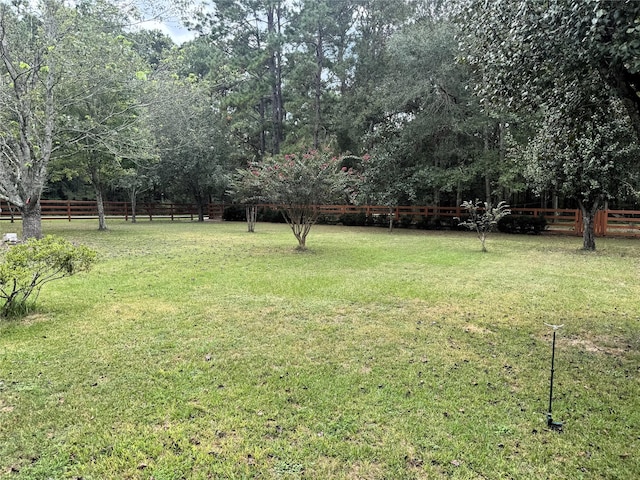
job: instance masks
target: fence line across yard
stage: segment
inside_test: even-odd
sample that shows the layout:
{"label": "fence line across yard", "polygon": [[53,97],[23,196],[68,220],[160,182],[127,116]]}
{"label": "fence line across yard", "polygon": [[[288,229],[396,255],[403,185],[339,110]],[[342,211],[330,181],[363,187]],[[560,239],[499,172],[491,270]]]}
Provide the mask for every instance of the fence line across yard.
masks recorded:
{"label": "fence line across yard", "polygon": [[[392,215],[394,219],[411,218],[415,221],[422,219],[451,219],[464,216],[465,210],[459,207],[417,206],[399,206],[393,207],[374,205],[320,205],[316,208],[321,215],[337,218],[347,214],[363,214],[367,217],[371,216]],[[547,233],[582,236],[583,231],[582,211],[575,209],[519,208],[510,207],[512,215],[543,217],[547,222]],[[640,237],[640,210],[599,210],[596,215],[594,225],[596,237],[614,236]],[[98,213],[96,201],[60,200],[41,200],[41,211],[43,219],[71,220],[85,218],[97,218]],[[136,217],[152,220],[156,218],[179,219],[197,219],[199,214],[198,206],[194,204],[138,202],[136,206]],[[132,215],[131,202],[104,202],[105,215],[109,218],[123,218],[128,221]],[[204,213],[209,220],[221,220],[225,209],[234,205],[210,203]],[[6,202],[0,201],[0,220],[12,220],[20,218],[19,210]],[[258,207],[266,209],[276,209],[276,205],[265,204]]]}

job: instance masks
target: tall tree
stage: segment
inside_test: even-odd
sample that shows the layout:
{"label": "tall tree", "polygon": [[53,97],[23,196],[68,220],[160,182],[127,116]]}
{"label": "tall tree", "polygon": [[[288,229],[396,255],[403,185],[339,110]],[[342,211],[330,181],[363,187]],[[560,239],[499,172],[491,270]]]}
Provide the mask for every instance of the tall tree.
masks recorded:
{"label": "tall tree", "polygon": [[23,238],[41,237],[40,200],[46,177],[46,170],[53,152],[56,116],[55,91],[63,76],[64,69],[60,46],[70,27],[70,13],[57,2],[47,1],[33,8],[18,2],[11,5],[0,4],[0,59],[1,63],[0,92],[0,198],[9,202],[19,209],[23,222]]}
{"label": "tall tree", "polygon": [[[0,3],[0,141],[0,198],[9,201],[20,210],[23,221],[23,238],[40,237],[42,233],[40,210],[40,200],[47,175],[47,169],[53,154],[63,144],[56,140],[58,125],[68,109],[84,99],[77,90],[69,86],[83,70],[86,62],[97,60],[83,57],[77,47],[82,44],[87,26],[96,24],[86,19],[100,18],[110,30],[115,23],[122,25],[144,9],[156,12],[170,2],[137,2],[138,9],[125,0],[89,0],[81,2],[58,0],[37,0],[32,2],[20,1]],[[172,4],[183,5],[186,1],[178,0]]]}
{"label": "tall tree", "polygon": [[251,147],[257,157],[261,157],[266,153],[275,154],[279,153],[285,134],[284,126],[285,112],[283,89],[283,31],[287,11],[282,0],[225,0],[216,3],[213,12],[204,15],[195,27],[205,35],[217,50],[226,54],[226,63],[230,66],[233,74],[227,77],[225,83],[221,83],[221,89],[225,96],[225,103],[231,111],[232,123],[246,138],[246,144]]}
{"label": "tall tree", "polygon": [[[528,157],[539,172],[546,167],[548,171],[541,175],[546,178],[549,173],[558,176],[552,187],[579,201],[585,219],[583,245],[586,250],[594,250],[593,219],[603,199],[611,196],[611,182],[619,181],[618,173],[626,167],[627,150],[632,145],[616,136],[607,137],[603,132],[611,132],[611,115],[622,115],[636,133],[636,143],[640,138],[640,40],[636,29],[640,11],[640,2],[607,2],[599,0],[529,0],[484,2],[479,0],[460,1],[463,8],[457,17],[465,34],[461,38],[465,51],[464,58],[478,72],[476,89],[490,109],[504,107],[517,111],[528,110],[540,123],[533,129],[540,131],[532,141],[531,150],[536,153]],[[541,138],[558,149],[557,157],[565,162],[562,168],[555,162],[548,161],[550,152],[540,148]],[[612,107],[617,104],[623,105],[625,114]],[[539,188],[539,182],[533,177],[530,184]],[[601,155],[597,161],[593,155]]]}
{"label": "tall tree", "polygon": [[94,188],[98,213],[99,230],[107,230],[104,206],[104,198],[106,189],[117,185],[119,177],[125,173],[121,164],[124,159],[130,162],[144,162],[154,157],[151,133],[147,125],[147,110],[143,93],[147,82],[147,68],[132,47],[132,43],[119,33],[118,29],[107,31],[103,23],[95,23],[97,19],[87,18],[84,23],[85,34],[73,48],[84,60],[83,67],[65,87],[67,96],[76,100],[65,109],[65,114],[59,123],[59,134],[61,146],[53,166],[58,168],[63,167],[67,176],[74,174],[86,177]]}
{"label": "tall tree", "polygon": [[207,205],[215,195],[220,200],[227,188],[227,183],[234,166],[229,164],[232,160],[224,116],[216,99],[211,94],[210,84],[193,75],[184,79],[179,79],[169,76],[158,81],[157,88],[158,99],[150,106],[155,120],[154,127],[160,158],[157,169],[161,188],[174,199],[189,199],[197,204],[199,211],[199,220],[203,222]]}
{"label": "tall tree", "polygon": [[352,40],[353,15],[356,7],[355,3],[347,1],[342,2],[301,0],[295,6],[287,36],[291,50],[287,53],[288,63],[288,75],[286,83],[291,116],[292,116],[294,143],[312,144],[316,150],[322,144],[331,141],[334,132],[332,114],[340,95],[346,91],[348,63],[347,54]]}

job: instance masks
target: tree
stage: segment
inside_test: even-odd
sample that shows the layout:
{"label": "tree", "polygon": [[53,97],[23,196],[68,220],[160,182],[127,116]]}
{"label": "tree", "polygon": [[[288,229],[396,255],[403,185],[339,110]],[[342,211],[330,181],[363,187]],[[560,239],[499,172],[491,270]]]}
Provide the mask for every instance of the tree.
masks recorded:
{"label": "tree", "polygon": [[248,232],[255,233],[255,225],[257,221],[257,204],[267,201],[263,193],[263,188],[260,176],[260,170],[251,168],[248,170],[238,169],[236,175],[231,179],[229,192],[237,202],[245,206],[246,219]]}
{"label": "tree", "polygon": [[[142,10],[156,11],[166,5],[164,1],[138,3],[139,9],[131,6],[130,2],[91,0],[80,2],[66,2],[62,0],[41,0],[30,2],[3,2],[0,6],[0,197],[16,206],[20,211],[23,221],[23,238],[40,237],[42,233],[40,213],[40,200],[47,176],[47,170],[53,154],[64,145],[57,137],[61,121],[69,120],[64,116],[82,103],[90,100],[95,83],[99,84],[102,75],[91,76],[88,90],[76,88],[80,84],[87,65],[94,65],[101,59],[89,56],[96,42],[109,36],[95,35],[97,25],[101,24],[100,32],[112,32],[117,24],[121,27]],[[180,0],[172,3],[182,5],[186,2]],[[77,137],[78,144],[85,136]]]}
{"label": "tree", "polygon": [[[225,104],[230,110],[230,120],[238,135],[244,137],[245,146],[252,148],[256,157],[260,158],[267,153],[278,154],[284,139],[285,108],[283,90],[283,46],[284,40],[283,25],[286,21],[287,8],[282,0],[225,0],[216,2],[215,10],[203,16],[195,27],[216,50],[225,54],[226,73],[219,83],[219,91],[224,94]],[[214,77],[218,72],[212,71],[210,76]]]}
{"label": "tree", "polygon": [[321,144],[329,142],[335,134],[335,121],[331,116],[337,105],[339,98],[346,90],[348,63],[347,52],[352,42],[352,32],[356,7],[355,2],[345,1],[337,2],[329,0],[302,0],[296,4],[287,33],[288,44],[286,79],[288,110],[291,119],[289,123],[296,127],[290,130],[295,143],[311,143],[316,150]]}
{"label": "tree", "polygon": [[160,157],[156,170],[161,188],[175,199],[189,199],[197,204],[199,213],[199,221],[203,221],[207,206],[213,196],[222,197],[226,191],[229,178],[233,169],[232,160],[224,118],[216,98],[211,95],[209,82],[192,75],[184,79],[169,77],[159,78],[157,82],[156,100],[150,106],[154,119],[154,131]]}
{"label": "tree", "polygon": [[566,90],[581,90],[584,84],[590,84],[595,77],[622,102],[640,140],[640,25],[637,20],[640,16],[640,2],[632,1],[585,0],[459,0],[458,20],[464,33],[460,38],[465,49],[464,59],[477,69],[479,75],[478,90],[486,101],[503,104],[518,109],[536,108],[541,104],[563,107]]}
{"label": "tree", "polygon": [[509,206],[503,201],[499,202],[494,208],[489,202],[483,202],[476,199],[475,202],[471,201],[464,201],[461,205],[467,212],[468,217],[463,221],[458,224],[476,232],[481,243],[482,247],[482,252],[487,252],[486,245],[486,238],[489,233],[494,230],[501,218],[510,214]]}
{"label": "tree", "polygon": [[157,181],[157,175],[154,170],[158,159],[144,161],[137,158],[135,162],[131,161],[122,166],[122,172],[118,177],[116,186],[125,190],[128,196],[131,207],[131,222],[136,224],[137,218],[137,202],[139,195],[152,190]]}
{"label": "tree", "polygon": [[623,113],[624,109],[619,101],[613,102],[609,107],[600,99],[594,98],[576,101],[583,107],[583,114],[574,118],[568,118],[560,112],[551,112],[545,116],[540,128],[526,145],[512,149],[511,155],[522,168],[525,176],[536,192],[549,188],[576,201],[582,213],[583,225],[583,250],[596,250],[594,223],[596,212],[604,207],[606,200],[619,199],[634,195],[634,190],[640,186],[640,169],[637,160],[640,155],[640,145],[636,140],[630,118]]}
{"label": "tree", "polygon": [[[477,90],[487,105],[488,110],[503,106],[516,111],[528,110],[527,116],[534,121],[533,130],[538,132],[525,158],[531,161],[529,171],[536,171],[537,175],[529,175],[530,183],[539,193],[543,178],[549,180],[549,175],[558,176],[545,184],[577,200],[583,212],[585,223],[583,245],[586,250],[594,250],[593,219],[604,198],[611,198],[611,185],[620,184],[620,174],[628,165],[628,152],[640,139],[640,40],[636,31],[640,10],[640,2],[607,2],[599,0],[529,0],[484,2],[479,0],[462,1],[464,11],[457,16],[466,34],[461,37],[465,50],[464,59],[477,70]],[[636,133],[634,142],[621,132],[612,130],[612,115],[621,116]],[[553,146],[558,153],[549,150]]]}
{"label": "tree", "polygon": [[252,178],[258,179],[263,196],[279,208],[298,242],[297,250],[306,250],[306,239],[319,214],[318,205],[348,202],[354,195],[358,181],[358,177],[353,170],[343,165],[341,160],[327,149],[313,150],[300,154],[291,154],[269,157],[260,163],[252,162],[247,169],[239,170],[237,182],[249,183]]}
{"label": "tree", "polygon": [[94,189],[97,205],[99,230],[107,230],[104,208],[104,197],[107,189],[117,185],[118,179],[124,172],[121,164],[123,160],[144,162],[154,156],[152,137],[147,124],[144,90],[147,86],[148,67],[132,48],[132,43],[123,36],[118,26],[109,27],[103,20],[91,17],[83,19],[83,36],[75,40],[69,39],[75,53],[82,60],[82,68],[60,88],[66,98],[70,98],[74,101],[68,104],[58,122],[58,141],[59,147],[52,164],[53,169],[62,170],[68,178],[75,175],[87,178]]}
{"label": "tree", "polygon": [[46,171],[53,150],[56,116],[55,91],[62,78],[63,69],[59,50],[64,35],[69,27],[69,13],[57,2],[47,1],[40,4],[40,12],[19,3],[0,5],[0,152],[0,198],[18,207],[22,217],[24,239],[41,236],[40,200],[46,177]]}
{"label": "tree", "polygon": [[454,36],[456,29],[446,17],[425,16],[392,35],[388,42],[387,53],[387,70],[380,83],[375,101],[384,113],[375,123],[363,140],[374,159],[368,169],[368,174],[374,182],[368,185],[374,199],[383,204],[413,201],[439,204],[443,195],[453,191],[461,203],[463,189],[470,190],[481,174],[480,162],[483,143],[481,134],[489,120],[480,111],[476,101],[465,88],[470,76],[467,67],[456,63],[457,43]]}

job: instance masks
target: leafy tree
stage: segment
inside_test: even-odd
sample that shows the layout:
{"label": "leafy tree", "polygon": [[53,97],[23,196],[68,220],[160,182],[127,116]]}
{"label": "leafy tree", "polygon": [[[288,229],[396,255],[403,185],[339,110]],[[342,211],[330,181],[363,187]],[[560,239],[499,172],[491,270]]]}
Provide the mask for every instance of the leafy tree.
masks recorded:
{"label": "leafy tree", "polygon": [[596,250],[594,223],[596,212],[604,206],[606,201],[631,196],[640,184],[640,169],[637,160],[640,155],[640,145],[636,140],[629,117],[624,114],[621,102],[614,102],[607,109],[605,103],[596,98],[578,102],[586,107],[578,118],[568,118],[560,112],[549,113],[533,138],[522,147],[515,147],[511,154],[522,167],[525,176],[537,192],[549,188],[569,198],[576,200],[582,213],[583,225],[583,250]]}
{"label": "leafy tree", "polygon": [[260,163],[252,162],[247,169],[240,170],[238,182],[251,184],[253,178],[258,179],[262,193],[266,199],[278,206],[298,242],[297,250],[306,250],[306,239],[319,214],[318,205],[348,202],[354,195],[358,181],[358,177],[353,170],[343,165],[341,159],[332,155],[328,149],[313,150],[300,154],[292,154],[269,157]]}
{"label": "leafy tree", "polygon": [[222,197],[227,189],[228,180],[233,170],[232,159],[223,115],[215,98],[210,95],[209,83],[192,75],[185,79],[176,79],[171,77],[159,79],[157,83],[156,99],[150,107],[155,121],[153,126],[159,151],[160,159],[156,169],[159,182],[165,193],[176,199],[189,199],[198,205],[200,222],[204,220],[207,205],[214,196]]}
{"label": "leafy tree", "polygon": [[88,18],[83,22],[84,34],[74,46],[74,50],[80,57],[85,59],[82,70],[75,75],[73,81],[67,82],[63,90],[67,97],[77,99],[65,111],[59,123],[60,148],[52,167],[62,170],[67,177],[75,175],[86,177],[94,189],[98,213],[99,230],[107,230],[104,208],[104,196],[107,188],[117,185],[119,177],[125,174],[122,165],[123,160],[143,162],[153,157],[152,136],[147,124],[143,93],[147,83],[148,68],[132,48],[132,43],[122,35],[116,27],[113,31],[94,18]]}
{"label": "leafy tree", "polygon": [[116,186],[125,190],[128,196],[131,207],[131,222],[136,224],[137,218],[137,201],[139,196],[144,193],[152,190],[158,180],[157,174],[155,170],[157,160],[155,157],[153,160],[149,159],[145,161],[137,158],[135,162],[127,162],[127,164],[123,165],[121,173],[118,177]]}
{"label": "leafy tree", "polygon": [[263,188],[259,169],[250,169],[248,170],[239,169],[230,182],[230,189],[229,193],[233,196],[234,200],[245,206],[246,212],[247,230],[251,233],[255,232],[255,227],[257,220],[257,204],[267,201],[263,193]]}
{"label": "leafy tree", "polygon": [[464,201],[461,205],[466,211],[468,216],[465,220],[459,223],[459,225],[476,232],[481,243],[482,247],[482,252],[487,252],[486,245],[486,238],[489,233],[495,229],[500,219],[510,214],[509,206],[504,201],[500,202],[494,207],[489,203],[480,201],[476,199],[475,202],[471,201]]}
{"label": "leafy tree", "polygon": [[466,60],[477,68],[480,74],[478,89],[486,100],[506,104],[513,108],[527,109],[544,104],[552,104],[560,108],[565,104],[565,91],[582,89],[596,78],[621,100],[640,139],[640,25],[637,20],[640,16],[640,1],[571,0],[459,0],[460,10],[458,18],[462,26],[462,42],[466,47]]}
{"label": "leafy tree", "polygon": [[[636,143],[640,138],[640,98],[637,93],[640,83],[640,42],[636,29],[640,11],[640,2],[606,2],[599,0],[529,0],[484,2],[479,0],[462,1],[464,8],[458,18],[466,34],[461,37],[465,50],[465,58],[478,72],[477,90],[490,109],[502,106],[521,112],[527,109],[526,116],[532,120],[532,129],[539,132],[533,139],[526,159],[531,160],[529,182],[539,193],[543,183],[579,202],[585,219],[583,245],[588,250],[595,249],[592,219],[605,198],[610,198],[615,189],[608,187],[620,183],[620,173],[627,168],[628,149],[633,148],[631,140],[621,131],[611,131],[611,115],[623,116],[636,133]],[[549,150],[550,145],[558,150],[558,154]],[[554,180],[544,182],[550,175],[555,176]],[[616,104],[624,106],[622,110],[614,108]]]}
{"label": "leafy tree", "polygon": [[39,239],[31,238],[23,243],[9,248],[2,257],[0,265],[0,301],[2,305],[0,309],[0,317],[16,316],[28,312],[31,305],[35,303],[44,284],[54,280],[73,275],[79,272],[88,270],[95,261],[97,253],[85,246],[76,246],[64,239],[49,235]]}
{"label": "leafy tree", "polygon": [[[31,2],[17,1],[0,3],[0,197],[16,206],[20,211],[23,221],[23,238],[40,237],[42,233],[40,213],[40,200],[47,177],[47,170],[54,153],[63,146],[68,147],[68,142],[56,141],[61,122],[69,120],[65,115],[84,102],[89,101],[95,87],[102,79],[101,74],[90,77],[89,90],[76,88],[81,84],[88,66],[96,65],[100,58],[89,55],[99,53],[96,43],[107,37],[96,35],[96,25],[102,24],[101,32],[112,31],[117,24],[121,27],[142,10],[154,11],[165,6],[167,2],[138,2],[139,9],[124,1],[91,0],[80,2],[66,2],[62,0],[41,0]],[[87,136],[75,138],[79,144]],[[183,0],[177,0],[175,4],[183,5]]]}
{"label": "leafy tree", "polygon": [[69,28],[69,12],[57,2],[42,2],[39,11],[19,2],[9,5],[3,2],[0,6],[0,119],[0,198],[13,204],[19,209],[23,222],[23,238],[41,237],[40,200],[46,176],[46,171],[53,150],[56,115],[55,92],[63,76],[64,69],[59,51],[64,35]]}

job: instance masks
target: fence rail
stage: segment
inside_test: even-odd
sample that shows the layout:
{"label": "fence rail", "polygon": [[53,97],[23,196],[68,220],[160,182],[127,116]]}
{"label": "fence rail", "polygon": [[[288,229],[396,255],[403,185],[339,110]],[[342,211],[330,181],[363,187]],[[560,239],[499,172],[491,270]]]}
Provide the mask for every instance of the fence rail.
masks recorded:
{"label": "fence rail", "polygon": [[[463,216],[465,212],[461,207],[412,206],[401,206],[391,207],[375,205],[318,205],[318,210],[321,215],[338,217],[347,214],[364,214],[368,216],[391,215],[396,219],[411,217],[416,221],[422,218],[431,218],[450,219]],[[602,210],[597,212],[594,225],[596,237],[613,236],[640,237],[640,211],[628,210]],[[547,223],[547,233],[582,236],[583,232],[582,216],[580,210],[536,208],[511,208],[512,215],[543,216]],[[96,201],[52,200],[41,200],[41,210],[43,219],[57,220],[68,220],[98,217]],[[141,202],[136,205],[136,217],[152,219],[156,218],[181,219],[197,219],[199,214],[198,206],[194,204],[156,203]],[[132,215],[131,203],[127,202],[104,202],[106,217],[130,219]],[[18,209],[1,200],[0,220],[13,220],[21,218]],[[231,205],[209,204],[203,214],[209,219],[222,219],[225,208]],[[276,209],[276,205],[265,204],[258,207]]]}

